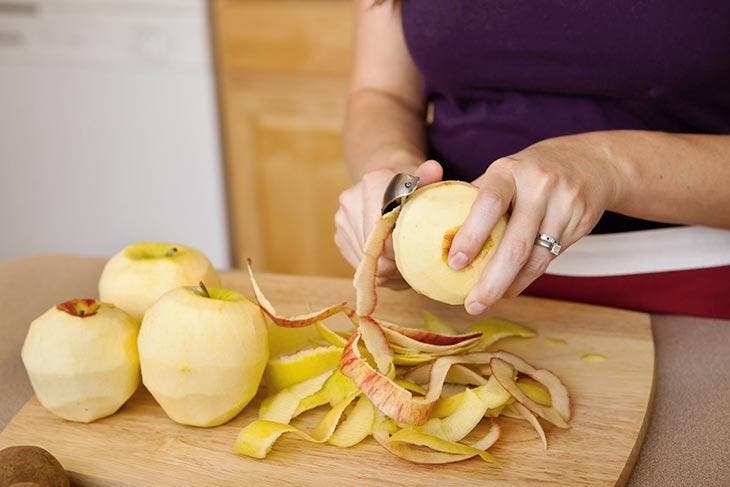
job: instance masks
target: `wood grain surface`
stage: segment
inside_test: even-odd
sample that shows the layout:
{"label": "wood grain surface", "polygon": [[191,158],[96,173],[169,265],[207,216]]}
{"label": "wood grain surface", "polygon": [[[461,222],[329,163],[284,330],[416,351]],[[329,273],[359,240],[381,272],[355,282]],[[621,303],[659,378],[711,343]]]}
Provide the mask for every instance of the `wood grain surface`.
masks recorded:
{"label": "wood grain surface", "polygon": [[352,184],[344,162],[341,140],[351,59],[352,23],[352,3],[341,0],[213,0],[210,4],[225,163],[230,231],[234,266],[244,268],[247,256],[253,258],[262,271],[346,277],[352,274],[350,266],[340,255],[332,239],[334,214],[338,206],[338,195]]}
{"label": "wood grain surface", "polygon": [[[143,387],[117,414],[87,425],[63,421],[42,408],[35,399],[29,401],[0,435],[0,448],[18,444],[36,444],[52,452],[65,466],[76,485],[145,486],[284,485],[442,485],[623,485],[632,469],[648,420],[653,392],[654,348],[648,315],[593,306],[529,298],[504,299],[491,313],[515,320],[540,332],[534,339],[512,339],[501,342],[498,347],[521,354],[535,365],[548,368],[558,374],[571,392],[574,410],[571,430],[560,430],[546,425],[549,450],[544,452],[535,434],[524,422],[502,419],[503,436],[491,450],[504,464],[497,468],[476,459],[444,466],[416,466],[389,454],[370,439],[349,450],[326,445],[314,445],[293,437],[283,437],[265,461],[239,457],[230,452],[239,428],[255,418],[259,397],[230,423],[216,428],[204,429],[181,426],[169,420]],[[353,300],[350,280],[272,275],[263,275],[260,282],[273,303],[284,312],[294,312],[344,299]],[[422,309],[430,311],[460,328],[474,321],[459,308],[440,305],[408,291],[383,290],[376,315],[404,324],[418,325]],[[247,279],[240,273],[225,274],[224,283],[251,295]],[[580,360],[585,353],[605,354],[607,361],[595,362]],[[317,418],[311,417],[298,423],[306,427],[314,424]],[[333,326],[346,324],[334,319]]]}

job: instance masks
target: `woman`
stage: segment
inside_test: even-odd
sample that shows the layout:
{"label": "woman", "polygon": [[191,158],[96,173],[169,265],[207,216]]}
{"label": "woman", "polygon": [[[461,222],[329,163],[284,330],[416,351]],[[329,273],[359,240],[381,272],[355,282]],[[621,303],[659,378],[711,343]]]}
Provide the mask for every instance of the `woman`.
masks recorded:
{"label": "woman", "polygon": [[[365,238],[378,218],[384,187],[396,172],[414,172],[425,185],[445,178],[471,181],[481,189],[468,217],[452,242],[448,265],[461,269],[478,253],[496,220],[508,210],[512,215],[499,248],[465,302],[467,312],[478,315],[504,296],[515,296],[526,289],[533,294],[646,310],[730,318],[730,211],[730,3],[714,0],[691,4],[678,1],[548,2],[403,0],[399,2],[356,0],[354,58],[344,137],[346,159],[356,185],[342,193],[336,218],[336,243],[353,267],[360,261]],[[382,280],[397,274],[389,244],[377,270]],[[560,249],[548,242],[550,236],[559,243]]]}

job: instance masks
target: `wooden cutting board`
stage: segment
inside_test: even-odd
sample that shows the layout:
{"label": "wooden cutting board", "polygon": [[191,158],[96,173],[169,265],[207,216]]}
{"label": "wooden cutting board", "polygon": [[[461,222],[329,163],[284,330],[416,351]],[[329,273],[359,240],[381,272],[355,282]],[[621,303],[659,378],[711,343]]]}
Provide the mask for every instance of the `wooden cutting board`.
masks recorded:
{"label": "wooden cutting board", "polygon": [[[239,457],[230,452],[239,429],[255,418],[260,396],[230,423],[210,430],[181,426],[168,419],[143,387],[139,390],[117,414],[87,425],[64,421],[47,412],[34,398],[28,402],[0,435],[0,448],[20,444],[35,444],[47,449],[61,461],[76,485],[132,486],[317,485],[335,486],[436,485],[621,485],[626,481],[635,462],[648,421],[653,392],[654,350],[650,320],[646,314],[578,304],[531,298],[504,300],[490,313],[517,321],[540,332],[537,338],[503,340],[498,346],[520,354],[533,364],[553,370],[569,388],[575,410],[569,431],[546,426],[549,449],[544,451],[534,432],[524,422],[502,419],[503,436],[490,451],[504,463],[498,469],[478,459],[442,466],[413,465],[384,451],[371,438],[351,449],[311,444],[294,437],[283,437],[265,461]],[[343,300],[352,301],[353,294],[350,280],[268,275],[261,275],[261,286],[280,311],[290,313]],[[376,315],[403,324],[418,325],[422,310],[428,310],[462,329],[475,320],[459,308],[440,305],[409,291],[382,290]],[[242,273],[227,273],[223,283],[251,295],[247,279]],[[587,361],[580,358],[587,353],[605,354],[606,361]],[[313,427],[315,418],[299,423]]]}

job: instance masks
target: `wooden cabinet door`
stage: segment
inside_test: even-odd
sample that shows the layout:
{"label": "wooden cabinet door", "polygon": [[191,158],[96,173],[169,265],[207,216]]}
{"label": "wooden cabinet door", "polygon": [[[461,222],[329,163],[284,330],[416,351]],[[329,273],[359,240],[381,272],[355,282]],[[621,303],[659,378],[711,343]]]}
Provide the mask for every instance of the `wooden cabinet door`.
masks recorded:
{"label": "wooden cabinet door", "polygon": [[350,59],[351,31],[351,3],[345,0],[214,0],[212,4],[213,34],[216,53],[222,128],[226,159],[228,199],[234,263],[239,267],[251,256],[258,270],[288,273],[351,276],[352,270],[333,244],[334,227],[333,219],[339,193],[351,184],[344,163],[340,140]]}

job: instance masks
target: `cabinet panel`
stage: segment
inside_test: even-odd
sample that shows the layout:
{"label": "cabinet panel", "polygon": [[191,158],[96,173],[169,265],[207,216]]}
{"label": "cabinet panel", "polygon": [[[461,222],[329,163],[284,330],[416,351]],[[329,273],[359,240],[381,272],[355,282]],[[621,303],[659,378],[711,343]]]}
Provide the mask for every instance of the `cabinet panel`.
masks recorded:
{"label": "cabinet panel", "polygon": [[339,152],[339,133],[323,127],[300,127],[263,120],[257,128],[257,146],[256,157],[262,162],[258,165],[261,211],[265,219],[262,223],[263,237],[267,244],[267,269],[273,271],[312,274],[323,273],[333,275],[351,273],[345,261],[340,258],[332,239],[334,213],[337,208],[337,197],[342,188],[340,183],[347,180],[347,174],[341,162]]}
{"label": "cabinet panel", "polygon": [[240,70],[250,72],[278,74],[301,74],[347,76],[350,64],[351,24],[351,2],[344,0],[218,0],[216,10],[219,14],[217,21],[218,29],[225,34],[220,39],[219,47],[225,55],[222,66],[224,70]]}
{"label": "cabinet panel", "polygon": [[221,116],[226,162],[230,223],[235,264],[242,267],[246,257],[253,257],[258,270],[292,273],[352,276],[352,270],[336,249],[333,240],[334,228],[333,219],[339,193],[351,184],[344,163],[340,139],[344,112],[350,49],[351,23],[350,2],[342,0],[259,1],[247,0],[215,0],[212,5]]}

